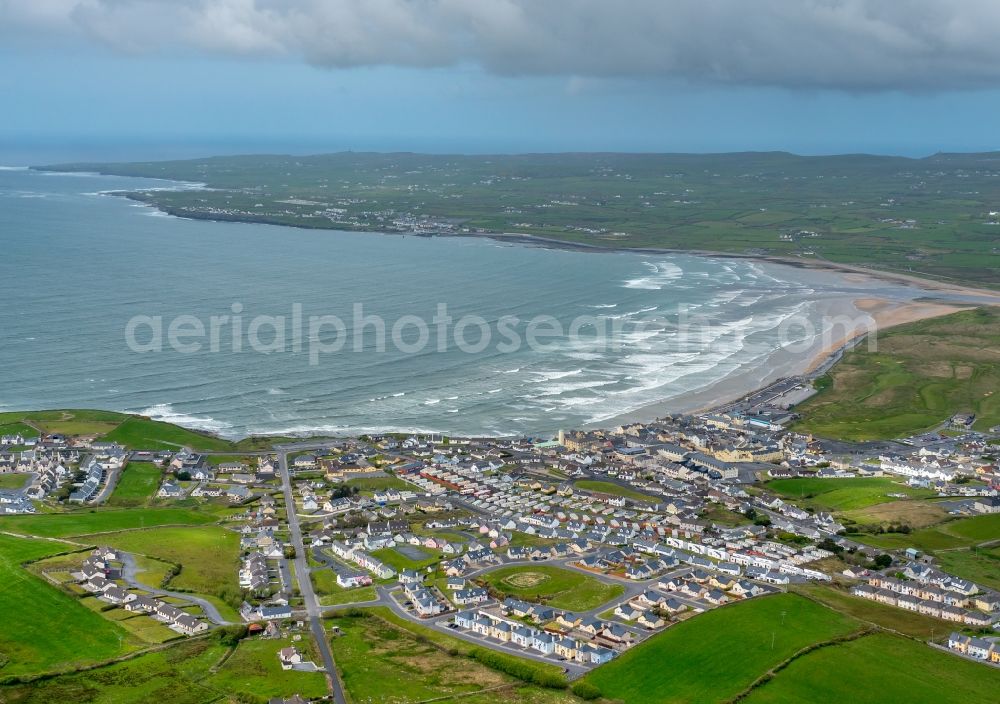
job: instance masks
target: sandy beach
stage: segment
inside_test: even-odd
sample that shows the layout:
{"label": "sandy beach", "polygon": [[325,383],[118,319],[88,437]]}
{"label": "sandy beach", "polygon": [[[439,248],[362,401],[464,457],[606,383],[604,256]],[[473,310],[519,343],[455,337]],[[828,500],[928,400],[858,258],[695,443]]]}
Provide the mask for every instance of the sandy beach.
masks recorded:
{"label": "sandy beach", "polygon": [[799,351],[778,350],[769,362],[766,370],[746,369],[703,388],[647,406],[609,420],[601,425],[607,427],[636,422],[647,422],[652,418],[680,412],[703,412],[736,400],[749,393],[781,378],[811,374],[828,362],[853,340],[866,334],[925,319],[946,315],[975,306],[971,304],[912,301],[896,301],[880,298],[859,298],[853,299],[835,298],[822,303],[825,317],[836,322],[826,334],[818,338],[809,350]]}

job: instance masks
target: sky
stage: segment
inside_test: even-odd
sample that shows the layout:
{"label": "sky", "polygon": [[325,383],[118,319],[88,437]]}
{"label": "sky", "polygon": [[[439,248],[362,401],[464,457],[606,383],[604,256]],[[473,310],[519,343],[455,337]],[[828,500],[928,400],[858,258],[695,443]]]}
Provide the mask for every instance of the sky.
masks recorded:
{"label": "sky", "polygon": [[423,0],[0,0],[0,163],[189,157],[226,153],[269,152],[307,153],[348,149],[479,153],[542,151],[711,151],[784,150],[807,154],[864,152],[921,156],[940,151],[1000,150],[996,116],[1000,111],[1000,3],[995,0]]}

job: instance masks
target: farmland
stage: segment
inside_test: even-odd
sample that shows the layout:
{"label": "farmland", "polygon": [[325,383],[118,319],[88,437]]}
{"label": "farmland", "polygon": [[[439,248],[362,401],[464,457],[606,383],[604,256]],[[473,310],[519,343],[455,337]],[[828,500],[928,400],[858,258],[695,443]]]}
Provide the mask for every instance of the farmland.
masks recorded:
{"label": "farmland", "polygon": [[831,371],[820,392],[795,409],[804,416],[794,429],[824,437],[858,440],[893,438],[911,434],[936,426],[958,412],[977,413],[976,428],[984,429],[1000,424],[1000,395],[983,391],[1000,387],[1000,309],[982,308],[894,327],[878,333],[878,351],[869,351],[860,347],[848,353]]}
{"label": "farmland", "polygon": [[[0,582],[5,586],[0,592],[0,611],[3,615],[4,627],[0,632],[0,677],[5,676],[67,669],[111,658],[135,649],[137,642],[127,631],[82,605],[75,599],[22,568],[23,563],[65,551],[69,546],[54,542],[0,535]],[[53,628],[47,614],[58,614],[58,628]]]}
{"label": "farmland", "polygon": [[914,488],[888,478],[823,479],[815,478],[776,479],[764,485],[772,491],[800,505],[831,511],[844,511],[863,508],[897,500],[889,494],[902,494],[914,498],[921,498],[935,495],[934,491]]}
{"label": "farmland", "polygon": [[[938,154],[921,159],[862,155],[804,157],[782,152],[714,154],[548,154],[479,156],[357,153],[343,153],[311,156],[237,156],[162,162],[56,165],[50,168],[205,182],[210,190],[147,190],[128,195],[178,216],[268,223],[318,229],[374,231],[408,231],[393,224],[393,219],[412,218],[429,230],[467,236],[503,233],[541,237],[571,245],[620,249],[650,247],[837,262],[970,285],[996,287],[1000,260],[987,214],[997,204],[997,154]],[[380,211],[394,213],[390,218],[371,214]]]}
{"label": "farmland", "polygon": [[720,702],[728,700],[750,685],[754,680],[804,647],[846,635],[859,629],[859,623],[797,595],[782,594],[751,600],[711,611],[671,627],[586,676],[586,680],[601,690],[605,697],[630,702]]}
{"label": "farmland", "polygon": [[880,704],[886,702],[905,702],[909,704],[959,704],[994,701],[1000,686],[1000,670],[964,660],[956,656],[931,649],[920,643],[882,633],[876,633],[851,641],[816,650],[796,659],[769,681],[754,690],[746,700],[750,704],[773,704],[797,701],[837,704],[847,701],[863,704]]}
{"label": "farmland", "polygon": [[548,605],[573,611],[584,611],[598,606],[620,595],[624,590],[623,586],[608,584],[584,573],[546,565],[503,567],[483,575],[481,579],[492,589],[506,596],[525,599],[540,599]]}
{"label": "farmland", "polygon": [[0,517],[0,530],[9,531],[45,537],[65,537],[168,525],[197,525],[215,522],[219,517],[208,511],[182,508],[144,508],[129,510],[100,510],[84,512],[62,513]]}

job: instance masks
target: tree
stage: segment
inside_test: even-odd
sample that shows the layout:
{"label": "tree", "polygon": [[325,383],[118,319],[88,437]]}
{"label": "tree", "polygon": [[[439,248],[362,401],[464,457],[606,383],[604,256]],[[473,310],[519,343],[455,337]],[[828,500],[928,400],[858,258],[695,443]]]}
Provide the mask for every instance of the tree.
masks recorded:
{"label": "tree", "polygon": [[818,548],[840,555],[845,549],[830,538],[826,538],[817,544]]}
{"label": "tree", "polygon": [[748,507],[744,512],[745,517],[752,521],[755,521],[757,517],[757,510],[753,507]]}
{"label": "tree", "polygon": [[191,476],[189,472],[185,470],[180,470],[182,471],[177,472],[176,476],[178,480],[183,481],[191,481]]}
{"label": "tree", "polygon": [[888,567],[893,563],[893,559],[890,555],[883,553],[875,557],[874,563],[879,569],[883,569]]}

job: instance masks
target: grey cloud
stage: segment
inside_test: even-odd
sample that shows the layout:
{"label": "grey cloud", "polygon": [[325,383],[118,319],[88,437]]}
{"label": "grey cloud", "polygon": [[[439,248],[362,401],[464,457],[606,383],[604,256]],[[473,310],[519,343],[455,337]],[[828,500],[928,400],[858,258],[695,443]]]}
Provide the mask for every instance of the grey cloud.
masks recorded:
{"label": "grey cloud", "polygon": [[297,56],[314,65],[331,68],[378,65],[432,67],[473,64],[503,75],[560,75],[605,78],[673,78],[699,82],[856,90],[943,90],[1000,86],[1000,1],[985,0],[0,0],[0,27],[10,30],[79,33],[123,50],[194,49],[225,54]]}

